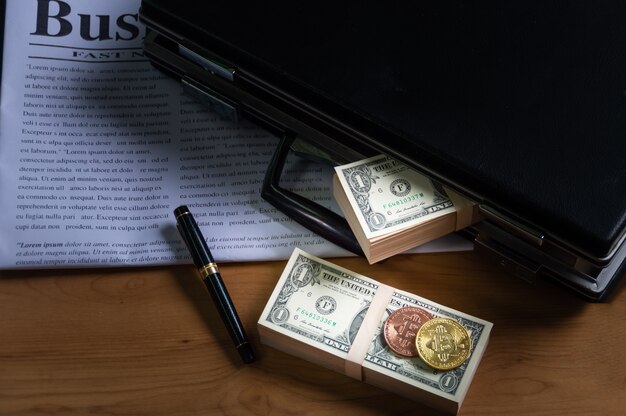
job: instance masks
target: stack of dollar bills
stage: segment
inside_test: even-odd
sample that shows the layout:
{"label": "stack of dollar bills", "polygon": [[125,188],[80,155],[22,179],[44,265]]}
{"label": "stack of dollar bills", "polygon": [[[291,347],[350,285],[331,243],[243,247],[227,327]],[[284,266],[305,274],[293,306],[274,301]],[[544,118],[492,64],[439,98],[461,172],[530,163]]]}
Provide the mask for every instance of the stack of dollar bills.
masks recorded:
{"label": "stack of dollar bills", "polygon": [[466,227],[479,220],[477,205],[433,181],[411,168],[387,156],[381,155],[337,167],[333,185],[334,196],[370,264],[374,263]]}
{"label": "stack of dollar bills", "polygon": [[[491,323],[384,284],[311,255],[299,249],[295,249],[258,321],[258,328],[262,343],[349,376],[452,414],[458,412],[485,350],[492,327]],[[450,369],[436,369],[420,356],[399,355],[389,346],[387,330],[402,331],[396,320],[390,326],[387,318],[402,308],[413,310],[419,308],[418,318],[403,326],[406,337],[410,335],[407,331],[425,316],[451,321],[466,333],[465,355],[461,363]],[[445,360],[453,356],[462,346],[444,331],[438,335],[437,345],[425,344],[425,348],[438,348],[439,358]],[[402,336],[397,331],[392,340]]]}

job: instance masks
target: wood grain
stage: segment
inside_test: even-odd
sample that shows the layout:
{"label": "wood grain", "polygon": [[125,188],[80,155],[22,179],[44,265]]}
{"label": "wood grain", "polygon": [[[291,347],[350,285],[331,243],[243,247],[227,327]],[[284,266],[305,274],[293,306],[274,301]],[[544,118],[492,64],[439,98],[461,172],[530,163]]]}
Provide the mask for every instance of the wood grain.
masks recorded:
{"label": "wood grain", "polygon": [[[0,415],[284,415],[440,415],[418,404],[259,344],[256,322],[286,262],[221,264],[222,275],[260,359],[252,365],[241,364],[215,309],[191,266],[140,268],[20,271],[0,273]],[[538,281],[535,286],[510,276],[473,253],[402,255],[373,266],[358,258],[333,259],[336,263],[375,279],[495,323],[489,346],[462,407],[460,415],[622,415],[626,410],[626,324],[626,295],[623,281],[606,303],[590,304],[550,282]]]}

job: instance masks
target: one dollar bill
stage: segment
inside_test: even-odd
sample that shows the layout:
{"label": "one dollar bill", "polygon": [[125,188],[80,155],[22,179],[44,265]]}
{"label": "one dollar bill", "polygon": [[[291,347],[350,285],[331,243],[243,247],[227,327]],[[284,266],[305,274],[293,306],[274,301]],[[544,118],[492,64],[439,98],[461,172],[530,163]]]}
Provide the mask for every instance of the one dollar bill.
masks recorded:
{"label": "one dollar bill", "polygon": [[[376,324],[377,328],[370,341],[362,365],[365,376],[365,381],[393,391],[405,392],[418,389],[435,398],[434,402],[452,403],[460,406],[486,346],[492,324],[404,291],[393,289],[393,293]],[[381,286],[381,283],[313,256],[299,249],[295,249],[272,294],[258,322],[262,341],[286,350],[297,355],[305,349],[297,346],[309,346],[320,354],[309,354],[302,357],[326,365],[319,360],[345,360],[352,347],[374,297]],[[387,346],[382,331],[385,320],[394,310],[407,306],[422,308],[434,317],[452,318],[467,329],[472,339],[472,351],[469,358],[459,367],[448,371],[435,370],[427,365],[418,357],[409,358],[396,355]]]}
{"label": "one dollar bill", "polygon": [[335,167],[339,181],[367,239],[371,239],[424,223],[444,215],[456,212],[454,206],[443,188],[423,175],[390,157],[382,155]]}

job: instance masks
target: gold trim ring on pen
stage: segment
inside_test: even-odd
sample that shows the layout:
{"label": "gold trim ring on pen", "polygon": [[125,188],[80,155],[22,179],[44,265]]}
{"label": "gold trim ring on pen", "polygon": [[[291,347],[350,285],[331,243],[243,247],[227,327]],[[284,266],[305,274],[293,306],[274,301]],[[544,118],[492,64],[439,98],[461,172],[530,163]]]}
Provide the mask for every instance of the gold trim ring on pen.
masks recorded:
{"label": "gold trim ring on pen", "polygon": [[219,270],[217,264],[213,262],[212,262],[205,265],[201,268],[199,270],[200,273],[203,278],[219,273]]}
{"label": "gold trim ring on pen", "polygon": [[184,211],[186,212],[181,213],[176,216],[176,220],[177,220],[182,217],[186,215],[192,214],[188,211]]}

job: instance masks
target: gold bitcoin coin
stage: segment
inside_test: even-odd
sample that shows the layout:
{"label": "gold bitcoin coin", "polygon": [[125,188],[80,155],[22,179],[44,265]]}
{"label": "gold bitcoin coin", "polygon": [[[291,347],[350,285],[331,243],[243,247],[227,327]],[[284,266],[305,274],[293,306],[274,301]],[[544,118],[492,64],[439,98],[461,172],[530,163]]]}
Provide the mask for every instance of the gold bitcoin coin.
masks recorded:
{"label": "gold bitcoin coin", "polygon": [[471,339],[468,332],[461,324],[454,320],[449,318],[434,318],[424,323],[417,332],[416,341],[416,346],[418,354],[426,364],[436,369],[443,370],[449,370],[460,366],[469,356],[471,352]]}

